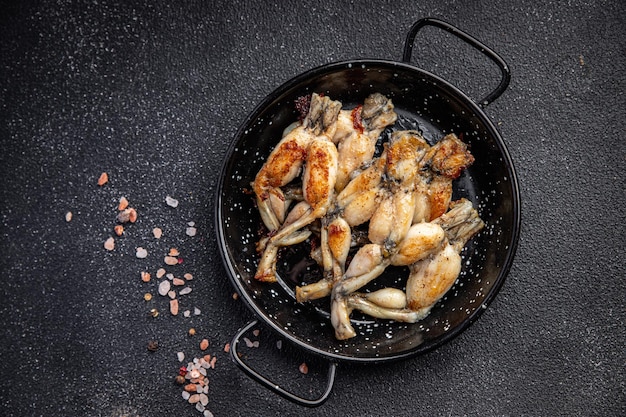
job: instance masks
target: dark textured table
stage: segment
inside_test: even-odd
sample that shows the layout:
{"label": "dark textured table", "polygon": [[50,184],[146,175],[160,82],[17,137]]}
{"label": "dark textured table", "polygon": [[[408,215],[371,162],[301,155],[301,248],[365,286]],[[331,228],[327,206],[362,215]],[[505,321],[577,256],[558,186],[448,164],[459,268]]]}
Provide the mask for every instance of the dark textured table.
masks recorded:
{"label": "dark textured table", "polygon": [[[251,415],[274,416],[465,416],[625,416],[625,297],[626,143],[626,7],[622,1],[551,1],[407,2],[379,1],[217,2],[114,1],[58,2],[19,2],[1,7],[0,20],[1,261],[0,312],[0,416],[202,416],[181,397],[181,388],[173,382],[181,364],[176,353],[184,352],[186,361],[207,354],[218,359],[209,371],[208,409],[216,416]],[[426,355],[384,365],[339,366],[335,386],[327,402],[317,409],[299,407],[266,390],[239,371],[223,350],[235,331],[254,317],[234,295],[217,251],[213,218],[215,186],[228,145],[247,114],[271,91],[300,72],[326,63],[357,58],[401,59],[405,33],[414,21],[430,15],[458,25],[501,54],[511,67],[512,81],[506,93],[485,109],[505,139],[519,175],[522,198],[522,232],[514,265],[497,298],[477,322],[451,342]],[[482,69],[481,58],[433,30],[417,40],[414,64],[444,77],[476,99],[492,87],[498,76]],[[274,335],[260,325],[259,347],[246,353],[280,382],[313,396],[323,387],[324,363],[288,346],[276,350]],[[170,316],[167,298],[157,294],[156,275],[171,247],[179,250],[181,264],[166,267],[178,276],[191,272],[191,293],[180,297],[180,315]],[[138,212],[138,221],[127,226],[112,252],[102,246],[113,233],[118,202],[123,195]],[[108,172],[109,182],[101,187],[96,184],[101,173]],[[301,362],[310,364],[307,376],[297,371]],[[146,248],[147,258],[136,258],[136,247]],[[165,202],[168,195],[180,202],[174,209]],[[204,353],[198,346],[203,337],[211,344]],[[154,353],[146,348],[152,339],[160,344]],[[156,226],[164,231],[160,240],[151,235]],[[198,232],[193,237],[186,233],[191,221]],[[153,274],[149,283],[141,280],[141,271]]]}

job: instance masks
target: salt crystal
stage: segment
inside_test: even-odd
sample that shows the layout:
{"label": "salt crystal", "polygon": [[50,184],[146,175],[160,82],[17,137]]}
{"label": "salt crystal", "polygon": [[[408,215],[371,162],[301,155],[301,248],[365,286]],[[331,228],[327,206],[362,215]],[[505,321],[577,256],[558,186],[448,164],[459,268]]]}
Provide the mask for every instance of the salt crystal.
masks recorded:
{"label": "salt crystal", "polygon": [[194,404],[199,402],[200,401],[200,397],[199,394],[192,394],[188,400],[189,403]]}
{"label": "salt crystal", "polygon": [[204,414],[203,412],[203,417],[214,417],[213,413],[210,411],[205,409]]}
{"label": "salt crystal", "polygon": [[65,218],[66,222],[70,222],[72,219],[72,212],[70,211],[68,211],[65,216]]}
{"label": "salt crystal", "polygon": [[189,311],[191,310],[185,310],[183,313],[184,317],[190,317],[191,312]]}
{"label": "salt crystal", "polygon": [[194,315],[199,315],[201,314],[201,310],[199,308],[195,307],[194,308]]}
{"label": "salt crystal", "polygon": [[175,199],[169,196],[166,196],[166,200],[165,198],[167,205],[168,205],[174,208],[176,208],[177,207],[179,203],[178,200]]}
{"label": "salt crystal", "polygon": [[193,275],[189,273],[185,273],[183,277],[186,279],[184,280],[191,280],[193,279]]}
{"label": "salt crystal", "polygon": [[191,227],[195,226],[195,222],[191,221],[186,224],[189,224],[187,225]]}
{"label": "salt crystal", "polygon": [[260,330],[259,329],[255,329],[254,331],[253,329],[253,335],[257,337],[259,336],[260,332]]}
{"label": "salt crystal", "polygon": [[184,400],[188,400],[191,394],[190,393],[186,391],[182,391],[182,396]]}
{"label": "salt crystal", "polygon": [[186,234],[191,237],[195,236],[197,232],[197,229],[194,227],[187,227],[186,230]]}
{"label": "salt crystal", "polygon": [[[205,406],[203,405],[199,402],[197,402],[195,406],[196,410],[200,411],[198,412],[203,412],[205,410]],[[196,395],[198,395],[197,393]]]}
{"label": "salt crystal", "polygon": [[244,341],[246,344],[246,346],[250,348],[253,347],[253,343],[249,338],[245,337],[244,336]]}
{"label": "salt crystal", "polygon": [[109,251],[111,251],[113,250],[115,246],[115,242],[113,237],[109,237],[105,242],[104,244],[104,248]]}
{"label": "salt crystal", "polygon": [[282,342],[283,341],[279,340],[276,343],[277,350],[278,349],[280,350],[282,347]]}
{"label": "salt crystal", "polygon": [[183,352],[179,352],[177,353],[177,357],[180,363],[181,362],[184,360],[185,356]]}
{"label": "salt crystal", "polygon": [[200,384],[196,384],[196,393],[201,394],[203,390],[203,386]]}
{"label": "salt crystal", "polygon": [[207,374],[206,369],[205,367],[201,367],[200,369],[199,367],[199,371],[201,375],[206,376]]}
{"label": "salt crystal", "polygon": [[174,279],[174,275],[172,273],[168,273],[167,275],[166,273],[166,278],[170,280],[170,281]]}
{"label": "salt crystal", "polygon": [[176,257],[170,256],[165,256],[164,260],[165,264],[172,266],[172,265],[176,265],[178,264],[178,260]]}
{"label": "salt crystal", "polygon": [[166,280],[163,280],[159,285],[158,290],[159,294],[163,296],[167,295],[170,290],[171,286],[170,282]]}
{"label": "salt crystal", "polygon": [[156,275],[157,278],[161,278],[165,275],[166,271],[164,268],[161,268],[157,270]]}
{"label": "salt crystal", "polygon": [[181,295],[185,295],[191,293],[192,291],[192,289],[190,287],[186,287],[181,290],[180,290],[179,294]]}
{"label": "salt crystal", "polygon": [[205,406],[207,405],[209,400],[208,401],[208,396],[204,394],[200,394],[200,401],[203,406]]}
{"label": "salt crystal", "polygon": [[157,239],[160,239],[162,236],[162,229],[158,228],[154,228],[152,232],[153,232],[153,236]]}
{"label": "salt crystal", "polygon": [[207,385],[206,384],[203,388],[203,392],[204,394],[208,394],[209,386]]}
{"label": "salt crystal", "polygon": [[172,283],[176,286],[180,286],[185,284],[185,281],[183,279],[177,278],[173,278],[173,282]]}
{"label": "salt crystal", "polygon": [[176,297],[176,292],[173,290],[171,290],[167,292],[168,297],[171,299],[175,299]]}
{"label": "salt crystal", "polygon": [[141,259],[146,258],[148,254],[147,250],[141,247],[138,247],[136,250],[136,257]]}

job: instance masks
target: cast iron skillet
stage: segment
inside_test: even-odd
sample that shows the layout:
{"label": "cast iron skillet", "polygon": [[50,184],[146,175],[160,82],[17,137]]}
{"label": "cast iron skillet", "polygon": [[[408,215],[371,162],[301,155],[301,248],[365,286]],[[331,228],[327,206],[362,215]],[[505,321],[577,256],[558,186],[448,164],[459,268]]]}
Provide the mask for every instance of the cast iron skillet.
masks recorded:
{"label": "cast iron skillet", "polygon": [[[517,179],[510,156],[499,133],[482,109],[504,92],[510,80],[509,68],[498,55],[471,36],[440,20],[426,18],[415,23],[408,33],[402,62],[379,60],[357,60],[334,63],[312,69],[286,82],[263,100],[244,121],[228,151],[217,189],[216,226],[219,247],[228,276],[243,301],[259,319],[274,330],[281,337],[309,352],[330,360],[327,388],[318,399],[302,398],[275,384],[243,362],[237,353],[238,342],[258,321],[253,321],[236,333],[231,344],[231,357],[249,376],[281,395],[301,405],[315,406],[324,402],[331,391],[337,362],[379,363],[408,358],[427,352],[451,340],[478,318],[495,296],[509,271],[516,250],[520,226],[520,199]],[[485,228],[467,244],[463,253],[464,265],[459,279],[425,319],[415,324],[405,324],[353,315],[353,323],[358,335],[347,341],[337,341],[328,318],[328,299],[305,305],[295,302],[294,289],[302,280],[314,281],[318,279],[315,267],[305,265],[307,248],[287,250],[278,261],[279,282],[275,284],[261,283],[253,279],[257,262],[255,247],[261,222],[252,197],[247,190],[271,149],[280,139],[284,128],[297,119],[294,99],[314,92],[322,93],[350,108],[360,103],[372,92],[379,92],[391,98],[399,115],[395,129],[420,129],[427,140],[434,143],[448,133],[457,133],[468,144],[476,161],[455,183],[453,199],[464,197],[471,200],[486,224]],[[456,88],[440,78],[410,64],[415,35],[426,25],[434,26],[453,34],[481,52],[498,66],[501,72],[501,80],[497,88],[477,104]],[[389,268],[370,288],[388,285],[401,286],[408,274],[405,268]]]}

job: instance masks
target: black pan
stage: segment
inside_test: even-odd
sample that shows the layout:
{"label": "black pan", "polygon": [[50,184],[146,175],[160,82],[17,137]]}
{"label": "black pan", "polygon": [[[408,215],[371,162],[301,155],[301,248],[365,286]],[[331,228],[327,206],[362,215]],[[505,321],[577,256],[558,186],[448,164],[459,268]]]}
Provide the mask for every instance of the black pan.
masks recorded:
{"label": "black pan", "polygon": [[[510,78],[508,66],[499,56],[471,36],[440,20],[424,19],[417,22],[408,33],[402,62],[382,60],[356,60],[325,65],[308,71],[286,82],[265,98],[244,121],[228,151],[217,189],[216,224],[218,243],[227,274],[242,299],[258,319],[273,329],[281,337],[309,352],[330,360],[328,389],[319,398],[311,400],[297,396],[278,386],[243,363],[237,352],[238,341],[256,322],[251,323],[236,334],[231,345],[232,357],[249,375],[285,397],[304,405],[319,405],[326,399],[332,386],[336,363],[378,363],[408,358],[427,352],[451,340],[478,318],[498,292],[511,266],[516,249],[520,226],[520,199],[517,179],[510,156],[498,131],[482,110],[506,89]],[[399,115],[395,128],[418,128],[432,144],[448,133],[456,133],[468,144],[476,161],[454,184],[454,199],[464,197],[472,201],[486,224],[485,228],[467,244],[463,253],[464,265],[459,279],[425,319],[415,324],[405,324],[353,315],[357,337],[344,341],[336,340],[328,318],[328,299],[305,305],[295,302],[294,287],[316,273],[315,267],[303,268],[307,253],[305,248],[287,250],[280,258],[278,268],[279,282],[274,284],[262,283],[254,279],[257,261],[255,246],[261,221],[251,195],[246,191],[271,150],[281,137],[283,129],[298,118],[294,103],[297,98],[314,92],[322,93],[350,108],[360,103],[371,93],[379,92],[391,98]],[[477,49],[499,66],[502,76],[498,87],[478,104],[444,80],[410,64],[413,44],[417,32],[427,24],[450,32]],[[373,285],[397,284],[406,279],[407,269],[390,267]]]}

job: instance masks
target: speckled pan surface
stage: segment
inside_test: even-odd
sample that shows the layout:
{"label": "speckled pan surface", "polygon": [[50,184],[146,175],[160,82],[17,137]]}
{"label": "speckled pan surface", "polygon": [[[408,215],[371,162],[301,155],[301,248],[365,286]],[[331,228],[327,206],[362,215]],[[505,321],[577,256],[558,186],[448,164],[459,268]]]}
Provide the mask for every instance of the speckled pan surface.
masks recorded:
{"label": "speckled pan surface", "polygon": [[[331,64],[310,70],[283,84],[258,105],[242,124],[229,150],[217,191],[216,222],[219,246],[229,278],[247,304],[257,316],[284,337],[307,350],[332,360],[359,362],[380,362],[405,358],[426,352],[452,339],[479,317],[504,282],[516,251],[520,222],[520,197],[514,168],[502,138],[481,108],[457,89],[442,79],[408,64],[381,60],[358,60]],[[400,117],[393,129],[418,128],[432,144],[451,132],[461,135],[477,161],[455,181],[453,199],[464,197],[472,201],[487,227],[467,244],[463,252],[463,269],[456,283],[424,320],[415,324],[405,324],[353,315],[357,336],[347,341],[336,341],[328,316],[328,298],[304,305],[295,301],[292,290],[304,280],[313,280],[317,272],[315,266],[305,265],[306,247],[286,252],[278,261],[279,284],[258,283],[254,278],[257,261],[255,247],[261,222],[252,197],[246,190],[285,128],[298,117],[293,104],[296,98],[313,92],[322,93],[342,102],[346,108],[355,106],[371,93],[379,92],[391,98]],[[408,274],[406,268],[390,268],[366,289],[384,285],[402,286]]]}

